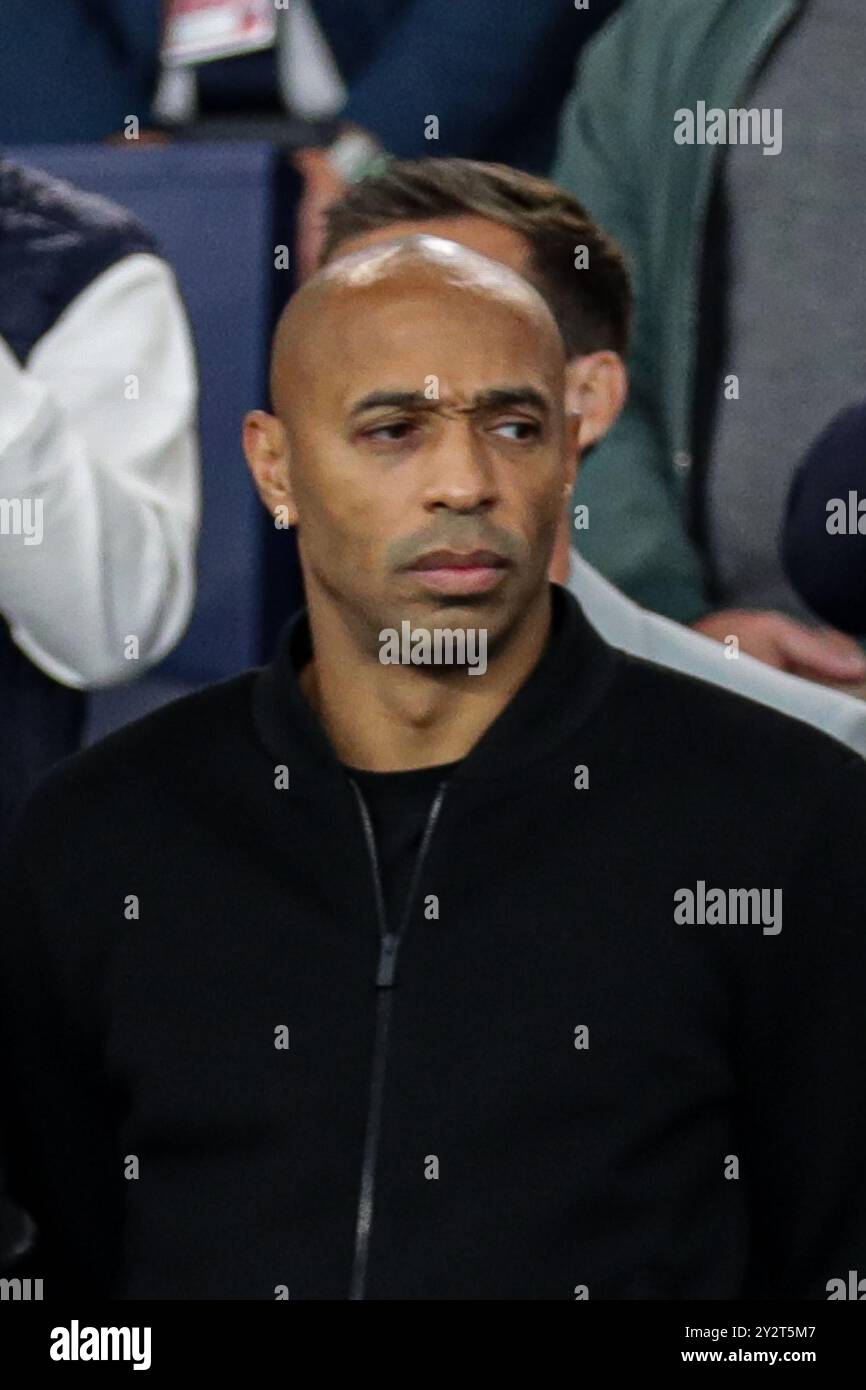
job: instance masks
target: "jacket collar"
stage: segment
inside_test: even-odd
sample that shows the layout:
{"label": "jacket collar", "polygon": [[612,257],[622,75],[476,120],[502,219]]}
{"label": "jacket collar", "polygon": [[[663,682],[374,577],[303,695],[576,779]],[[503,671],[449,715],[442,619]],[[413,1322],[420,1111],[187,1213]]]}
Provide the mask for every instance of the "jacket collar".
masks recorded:
{"label": "jacket collar", "polygon": [[[606,693],[622,658],[589,623],[573,595],[556,584],[551,585],[552,611],[551,633],[544,653],[521,688],[464,759],[454,776],[460,779],[486,779],[513,775],[516,770],[547,758],[590,717]],[[274,661],[257,671],[252,692],[253,716],[260,738],[278,763],[285,763],[291,771],[314,770],[321,775],[342,773],[334,749],[300,687],[299,674],[313,651],[307,609],[302,609],[283,627]]]}

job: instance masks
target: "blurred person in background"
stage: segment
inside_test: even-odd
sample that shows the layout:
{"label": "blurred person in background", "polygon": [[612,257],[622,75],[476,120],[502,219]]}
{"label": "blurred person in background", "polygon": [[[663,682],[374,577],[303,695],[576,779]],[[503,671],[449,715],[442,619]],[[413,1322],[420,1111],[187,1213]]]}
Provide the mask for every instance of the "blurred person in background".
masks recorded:
{"label": "blurred person in background", "polygon": [[197,385],[192,340],[174,276],[147,232],[123,207],[0,157],[0,708],[0,840],[18,804],[47,767],[79,746],[85,716],[86,690],[131,680],[163,657],[176,645],[191,615],[195,589],[195,553],[200,504],[196,411]]}
{"label": "blurred person in background", "polygon": [[134,114],[146,129],[158,77],[163,0],[61,0],[46,4],[33,0],[4,0],[0,20],[0,144],[69,143],[95,141],[122,134],[126,117]]}
{"label": "blurred person in background", "polygon": [[[553,311],[566,345],[566,406],[580,415],[579,448],[584,461],[615,426],[629,394],[626,365],[632,313],[632,288],[620,248],[590,218],[578,200],[551,181],[497,164],[441,158],[392,162],[380,173],[366,177],[329,209],[322,263],[393,237],[423,233],[449,238],[511,267],[535,285]],[[559,533],[549,577],[568,586],[591,622],[607,641],[626,651],[712,682],[816,725],[866,756],[866,706],[863,702],[775,669],[741,652],[732,660],[730,648],[635,603],[608,581],[569,541],[581,542],[586,531],[574,528],[570,506]],[[586,268],[575,268],[576,246],[586,248]]]}
{"label": "blurred person in background", "polygon": [[787,574],[804,601],[827,622],[861,638],[866,637],[866,402],[861,401],[839,413],[810,446],[793,482],[786,510],[781,550]]}
{"label": "blurred person in background", "polygon": [[620,0],[595,0],[583,7],[566,0],[437,0],[296,0],[277,12],[277,45],[265,51],[201,64],[195,72],[197,113],[287,111],[307,121],[337,123],[330,141],[301,147],[294,158],[305,183],[298,220],[298,269],[302,279],[314,270],[323,234],[323,214],[329,204],[387,153],[406,158],[437,154],[500,160],[531,171],[546,172],[553,157],[560,109],[570,83],[575,56],[583,44],[615,10]]}
{"label": "blurred person in background", "polygon": [[815,631],[813,615],[785,576],[778,545],[785,502],[805,441],[866,388],[866,277],[866,182],[862,166],[862,72],[866,59],[866,30],[858,0],[630,0],[583,54],[563,117],[554,177],[578,196],[624,248],[634,269],[637,311],[631,362],[632,395],[623,416],[580,475],[574,499],[590,508],[584,553],[610,579],[637,601],[721,640],[735,634],[742,649],[779,668],[828,683],[862,682],[866,663],[854,640],[832,630]]}
{"label": "blurred person in background", "polygon": [[[0,843],[20,803],[46,768],[80,744],[86,714],[85,687],[129,679],[172,647],[187,620],[193,597],[193,550],[198,508],[197,448],[194,435],[195,372],[185,319],[173,278],[147,233],[124,210],[4,160],[0,152],[0,705]],[[81,143],[121,136],[127,116],[135,115],[146,140],[159,69],[162,0],[69,0],[47,5],[28,0],[4,0],[0,29],[0,145]],[[0,1264],[6,1264],[32,1241],[32,1222],[3,1196],[0,1169]],[[126,632],[143,637],[137,664],[124,660],[119,636]],[[134,403],[123,396],[125,372],[145,382],[144,395]],[[161,506],[171,497],[172,517],[160,517]]]}

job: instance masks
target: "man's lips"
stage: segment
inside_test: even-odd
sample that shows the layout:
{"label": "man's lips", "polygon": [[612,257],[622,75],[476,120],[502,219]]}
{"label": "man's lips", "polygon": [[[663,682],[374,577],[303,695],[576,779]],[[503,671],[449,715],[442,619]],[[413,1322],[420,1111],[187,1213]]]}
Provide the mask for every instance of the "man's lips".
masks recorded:
{"label": "man's lips", "polygon": [[507,564],[503,557],[493,551],[481,549],[468,552],[460,552],[442,549],[427,553],[411,564],[409,569],[422,571],[444,569],[501,568]]}
{"label": "man's lips", "polygon": [[476,550],[469,552],[463,552],[441,549],[426,553],[407,567],[410,572],[416,574],[425,587],[452,594],[485,592],[500,583],[506,573],[509,561],[497,553],[489,550]]}

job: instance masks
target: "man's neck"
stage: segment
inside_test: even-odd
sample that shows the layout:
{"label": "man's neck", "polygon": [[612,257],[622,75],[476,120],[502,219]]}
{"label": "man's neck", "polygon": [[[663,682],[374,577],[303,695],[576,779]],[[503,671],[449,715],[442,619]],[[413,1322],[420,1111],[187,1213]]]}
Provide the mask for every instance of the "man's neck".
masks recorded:
{"label": "man's neck", "polygon": [[327,603],[308,606],[315,656],[300,674],[301,689],[319,719],[341,763],[374,771],[399,771],[451,763],[466,756],[523,685],[542,655],[550,632],[551,606],[549,585],[545,588],[494,656],[483,676],[473,679],[464,668],[445,672],[441,666],[385,665],[357,646],[342,620]]}

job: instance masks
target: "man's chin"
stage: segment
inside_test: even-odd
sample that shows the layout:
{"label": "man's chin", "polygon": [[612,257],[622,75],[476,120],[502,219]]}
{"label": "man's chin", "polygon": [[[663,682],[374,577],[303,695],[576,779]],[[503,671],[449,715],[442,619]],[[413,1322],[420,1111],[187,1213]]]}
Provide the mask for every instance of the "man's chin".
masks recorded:
{"label": "man's chin", "polygon": [[415,593],[406,607],[405,617],[416,626],[500,625],[513,607],[513,595],[510,602],[505,594],[495,593],[441,594]]}
{"label": "man's chin", "polygon": [[501,635],[511,629],[518,618],[514,593],[504,591],[499,593],[447,595],[412,592],[402,603],[399,599],[388,604],[386,609],[391,619],[389,626],[400,633],[449,631],[471,633],[483,633],[491,649],[498,645]]}

